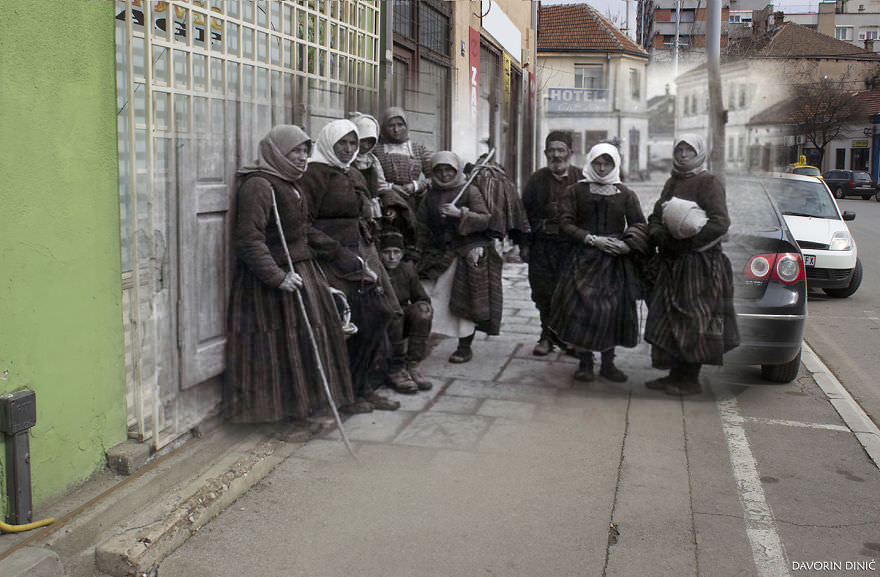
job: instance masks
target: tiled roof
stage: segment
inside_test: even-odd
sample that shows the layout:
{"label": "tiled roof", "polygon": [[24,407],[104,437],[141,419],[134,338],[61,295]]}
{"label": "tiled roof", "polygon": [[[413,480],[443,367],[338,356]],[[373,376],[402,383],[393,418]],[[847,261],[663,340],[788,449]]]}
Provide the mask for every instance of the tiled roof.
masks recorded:
{"label": "tiled roof", "polygon": [[[783,124],[796,125],[802,118],[802,111],[797,98],[791,98],[771,106],[750,118],[749,125],[766,125]],[[856,105],[860,107],[866,118],[880,113],[880,89],[872,89],[859,91],[852,93],[856,100]]]}
{"label": "tiled roof", "polygon": [[869,90],[864,90],[856,92],[856,97],[866,114],[872,116],[880,113],[880,89],[873,89]]}
{"label": "tiled roof", "polygon": [[537,52],[581,52],[624,53],[647,57],[648,53],[631,40],[605,18],[594,8],[587,4],[566,4],[562,5],[539,5],[537,29]]}
{"label": "tiled roof", "polygon": [[769,37],[761,38],[748,37],[741,40],[729,52],[743,56],[781,58],[800,57],[813,57],[824,58],[833,57],[852,58],[856,57],[871,58],[877,58],[863,48],[818,32],[811,28],[792,22],[785,22],[782,26],[772,31]]}

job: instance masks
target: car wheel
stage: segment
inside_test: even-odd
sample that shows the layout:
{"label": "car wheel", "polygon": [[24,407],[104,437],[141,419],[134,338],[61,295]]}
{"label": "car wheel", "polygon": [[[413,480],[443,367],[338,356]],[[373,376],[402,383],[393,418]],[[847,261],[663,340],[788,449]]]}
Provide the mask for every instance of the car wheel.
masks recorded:
{"label": "car wheel", "polygon": [[781,383],[788,383],[795,379],[798,373],[801,362],[801,353],[799,350],[794,359],[786,363],[780,364],[767,364],[761,365],[761,373],[763,378],[769,381]]}
{"label": "car wheel", "polygon": [[835,189],[834,194],[835,198],[840,199],[844,199],[846,195],[841,187],[839,187]]}
{"label": "car wheel", "polygon": [[857,260],[850,283],[847,287],[841,288],[829,288],[823,289],[826,294],[835,298],[846,298],[852,295],[858,290],[862,279],[862,266],[859,258]]}
{"label": "car wheel", "polygon": [[871,197],[871,195],[869,194],[867,195],[862,195],[862,199],[865,200],[869,200]]}
{"label": "car wheel", "polygon": [[875,195],[875,200],[878,202],[880,202],[880,191],[878,191]]}

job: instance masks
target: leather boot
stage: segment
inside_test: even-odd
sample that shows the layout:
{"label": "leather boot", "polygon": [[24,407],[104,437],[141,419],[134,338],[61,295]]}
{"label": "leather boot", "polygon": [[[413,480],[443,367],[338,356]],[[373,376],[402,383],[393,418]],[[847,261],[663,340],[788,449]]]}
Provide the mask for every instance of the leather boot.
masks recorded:
{"label": "leather boot", "polygon": [[664,390],[665,393],[671,395],[692,395],[702,393],[702,388],[699,381],[699,375],[701,367],[701,363],[684,363],[681,367],[681,377],[674,382],[667,385]]}
{"label": "leather boot", "polygon": [[406,341],[400,341],[391,343],[391,358],[388,378],[392,387],[398,392],[405,394],[413,394],[419,391],[417,384],[415,383],[406,369]]}
{"label": "leather boot", "polygon": [[615,352],[613,348],[602,352],[601,357],[601,365],[599,374],[609,380],[615,382],[625,382],[628,378],[626,374],[624,373],[614,365]]}
{"label": "leather boot", "polygon": [[421,374],[418,368],[419,363],[415,361],[409,361],[407,364],[407,371],[412,379],[417,385],[419,390],[425,391],[429,390],[433,387],[433,383]]}
{"label": "leather boot", "polygon": [[574,379],[583,382],[591,382],[595,380],[595,376],[593,372],[594,364],[592,351],[587,351],[579,354],[579,365],[577,370],[574,375]]}
{"label": "leather boot", "polygon": [[551,353],[554,349],[554,345],[550,335],[545,331],[543,331],[536,345],[533,350],[533,355],[538,356],[545,356]]}

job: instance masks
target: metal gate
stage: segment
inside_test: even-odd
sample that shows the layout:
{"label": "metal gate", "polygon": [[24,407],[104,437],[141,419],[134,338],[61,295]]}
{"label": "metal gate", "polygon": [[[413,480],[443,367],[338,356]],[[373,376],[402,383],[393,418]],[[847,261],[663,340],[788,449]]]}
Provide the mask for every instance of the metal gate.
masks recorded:
{"label": "metal gate", "polygon": [[160,448],[219,410],[221,398],[220,376],[224,369],[226,304],[233,266],[229,236],[234,212],[234,174],[237,167],[255,159],[257,142],[276,123],[296,123],[315,133],[328,119],[339,118],[354,109],[373,109],[377,100],[380,2],[357,0],[225,0],[157,1],[117,0],[116,22],[119,174],[123,274],[122,278],[129,436]]}

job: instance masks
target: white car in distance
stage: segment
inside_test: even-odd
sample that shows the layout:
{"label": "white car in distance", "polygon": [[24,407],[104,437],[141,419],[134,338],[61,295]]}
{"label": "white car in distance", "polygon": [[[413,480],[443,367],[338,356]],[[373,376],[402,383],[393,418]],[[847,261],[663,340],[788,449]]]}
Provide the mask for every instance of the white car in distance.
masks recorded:
{"label": "white car in distance", "polygon": [[855,213],[848,211],[841,212],[832,193],[821,178],[791,174],[783,174],[773,177],[768,184],[767,189],[783,216],[802,252],[809,289],[821,289],[831,297],[844,298],[851,296],[859,287],[862,277],[862,268],[856,244],[846,224],[855,218]]}

